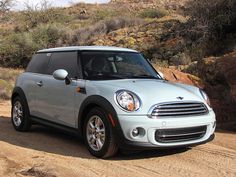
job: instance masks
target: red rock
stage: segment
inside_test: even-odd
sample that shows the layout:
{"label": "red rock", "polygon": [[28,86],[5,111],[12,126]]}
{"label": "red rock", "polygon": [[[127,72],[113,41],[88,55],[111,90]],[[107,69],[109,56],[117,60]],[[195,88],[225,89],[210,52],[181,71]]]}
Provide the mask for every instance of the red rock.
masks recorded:
{"label": "red rock", "polygon": [[191,85],[197,86],[198,87],[202,87],[200,88],[204,87],[203,83],[200,78],[197,77],[190,74],[184,73],[179,71],[175,69],[166,68],[157,66],[158,65],[153,64],[154,68],[158,71],[162,72],[164,75],[165,79],[173,82],[177,82],[186,84]]}
{"label": "red rock", "polygon": [[228,125],[234,126],[233,125],[236,121],[236,52],[233,52],[220,57],[212,57],[204,59],[198,66],[200,75],[203,80],[207,83],[205,88],[209,94],[214,109],[216,113],[218,122],[221,126]]}

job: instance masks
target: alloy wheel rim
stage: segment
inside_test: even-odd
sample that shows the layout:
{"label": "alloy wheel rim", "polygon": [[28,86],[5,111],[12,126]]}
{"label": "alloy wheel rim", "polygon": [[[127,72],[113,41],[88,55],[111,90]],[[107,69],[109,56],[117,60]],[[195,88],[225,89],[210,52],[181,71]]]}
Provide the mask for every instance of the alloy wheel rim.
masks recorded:
{"label": "alloy wheel rim", "polygon": [[104,145],[105,141],[105,126],[102,120],[99,116],[95,115],[89,119],[86,129],[87,139],[88,144],[93,150],[97,151],[101,150]]}
{"label": "alloy wheel rim", "polygon": [[21,125],[23,117],[23,111],[21,103],[18,101],[16,101],[13,107],[13,122],[15,126],[19,127]]}

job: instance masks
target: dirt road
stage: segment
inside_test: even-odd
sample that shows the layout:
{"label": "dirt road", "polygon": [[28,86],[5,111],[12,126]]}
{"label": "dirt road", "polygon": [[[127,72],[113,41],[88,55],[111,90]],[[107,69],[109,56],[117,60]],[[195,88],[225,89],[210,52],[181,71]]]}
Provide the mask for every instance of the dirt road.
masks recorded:
{"label": "dirt road", "polygon": [[219,176],[224,176],[231,177],[236,176],[236,133],[216,133],[216,138],[213,142],[190,149],[186,150],[167,150],[142,152],[137,154],[127,155],[118,154],[118,156],[112,159],[106,160],[97,159],[90,155],[83,144],[75,138],[47,128],[41,127],[33,127],[32,131],[28,133],[20,133],[13,130],[10,121],[10,105],[8,102],[0,103],[0,176],[33,176],[42,177],[65,176],[69,177],[80,176],[131,176],[133,177],[138,176],[142,177],[147,176],[210,176],[214,177]]}

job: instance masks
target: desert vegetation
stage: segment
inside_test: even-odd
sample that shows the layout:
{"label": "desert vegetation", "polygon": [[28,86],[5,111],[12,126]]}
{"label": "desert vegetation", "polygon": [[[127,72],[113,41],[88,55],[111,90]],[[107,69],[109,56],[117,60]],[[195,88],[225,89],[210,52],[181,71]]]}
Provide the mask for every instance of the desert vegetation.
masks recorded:
{"label": "desert vegetation", "polygon": [[[91,45],[95,44],[104,45],[115,45],[133,48],[140,50],[146,54],[153,62],[166,66],[171,66],[188,65],[192,62],[200,60],[206,56],[215,55],[219,55],[227,51],[231,51],[234,41],[231,36],[235,36],[236,8],[236,3],[232,0],[208,0],[201,0],[197,1],[193,0],[184,1],[184,6],[180,0],[179,6],[171,0],[159,6],[158,1],[145,1],[145,3],[133,1],[127,1],[125,5],[118,1],[113,1],[109,4],[99,5],[77,4],[69,8],[52,8],[46,0],[42,0],[42,4],[34,7],[27,4],[25,6],[25,10],[20,12],[8,12],[1,16],[0,21],[1,40],[0,47],[0,65],[7,67],[19,67],[24,68],[29,61],[32,54],[39,49],[44,48],[60,46],[77,45]],[[1,1],[4,9],[9,9],[14,1],[7,0]],[[146,40],[145,44],[138,44]]]}
{"label": "desert vegetation", "polygon": [[20,69],[4,68],[0,67],[0,100],[4,99],[6,100],[10,99],[12,91],[16,78],[19,74],[23,72],[23,71],[24,70]]}
{"label": "desert vegetation", "polygon": [[198,53],[194,51],[201,50],[201,54],[196,56],[200,58],[211,55],[218,55],[223,53],[229,50],[232,50],[232,43],[235,37],[236,29],[236,2],[233,0],[201,0],[197,1],[191,0],[186,3],[185,10],[184,14],[190,18],[185,26],[186,34],[185,34],[187,39],[192,41],[192,45],[188,46],[194,54]]}
{"label": "desert vegetation", "polygon": [[0,13],[5,13],[9,11],[13,5],[14,4],[14,0],[1,0],[0,3]]}

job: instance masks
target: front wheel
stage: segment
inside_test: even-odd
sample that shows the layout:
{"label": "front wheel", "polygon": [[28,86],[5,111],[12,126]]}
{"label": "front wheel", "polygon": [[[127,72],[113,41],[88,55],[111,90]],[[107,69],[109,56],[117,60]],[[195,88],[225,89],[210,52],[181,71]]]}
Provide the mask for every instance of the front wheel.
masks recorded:
{"label": "front wheel", "polygon": [[118,147],[115,141],[112,130],[110,124],[108,120],[108,117],[105,111],[100,108],[96,107],[98,108],[93,108],[88,114],[85,121],[84,128],[84,136],[85,142],[90,153],[95,156],[98,157],[103,158],[107,158],[115,155],[118,149]]}
{"label": "front wheel", "polygon": [[16,96],[18,97],[15,97],[12,103],[11,117],[12,123],[14,127],[17,131],[26,131],[30,130],[31,124],[31,120],[29,114],[29,110],[26,101],[21,98],[22,97]]}

